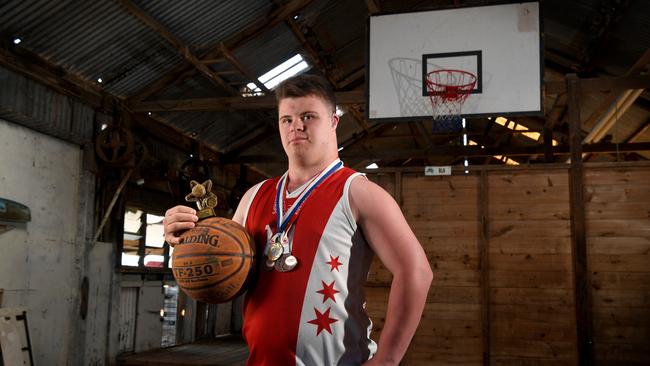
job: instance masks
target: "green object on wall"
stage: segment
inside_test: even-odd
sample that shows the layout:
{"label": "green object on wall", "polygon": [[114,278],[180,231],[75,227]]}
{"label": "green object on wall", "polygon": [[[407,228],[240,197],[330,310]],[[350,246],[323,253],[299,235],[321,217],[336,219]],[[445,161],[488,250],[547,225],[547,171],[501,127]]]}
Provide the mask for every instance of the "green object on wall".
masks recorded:
{"label": "green object on wall", "polygon": [[25,227],[27,222],[31,220],[31,214],[30,210],[27,206],[17,202],[3,198],[0,198],[0,234],[1,234],[17,227]]}

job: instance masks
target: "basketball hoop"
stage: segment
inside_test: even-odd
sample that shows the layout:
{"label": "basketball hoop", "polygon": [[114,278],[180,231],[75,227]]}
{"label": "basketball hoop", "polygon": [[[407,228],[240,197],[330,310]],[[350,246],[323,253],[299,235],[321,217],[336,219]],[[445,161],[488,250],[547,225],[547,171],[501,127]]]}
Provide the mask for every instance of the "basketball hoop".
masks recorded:
{"label": "basketball hoop", "polygon": [[430,72],[426,75],[426,84],[433,111],[433,117],[435,122],[456,121],[460,115],[462,106],[473,90],[477,80],[476,76],[468,71],[448,69],[443,69]]}

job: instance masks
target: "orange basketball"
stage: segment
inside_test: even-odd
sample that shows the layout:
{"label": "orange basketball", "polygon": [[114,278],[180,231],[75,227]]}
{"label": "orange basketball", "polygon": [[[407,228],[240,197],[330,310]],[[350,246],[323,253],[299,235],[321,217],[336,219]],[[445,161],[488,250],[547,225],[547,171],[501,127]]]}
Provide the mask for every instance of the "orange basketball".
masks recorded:
{"label": "orange basketball", "polygon": [[189,296],[194,299],[209,303],[220,303],[230,301],[244,291],[255,266],[254,246],[251,237],[241,225],[231,220],[217,217],[211,217],[198,222],[195,227],[184,232],[180,237],[179,244],[175,245],[172,255],[172,262],[173,274],[179,287]]}

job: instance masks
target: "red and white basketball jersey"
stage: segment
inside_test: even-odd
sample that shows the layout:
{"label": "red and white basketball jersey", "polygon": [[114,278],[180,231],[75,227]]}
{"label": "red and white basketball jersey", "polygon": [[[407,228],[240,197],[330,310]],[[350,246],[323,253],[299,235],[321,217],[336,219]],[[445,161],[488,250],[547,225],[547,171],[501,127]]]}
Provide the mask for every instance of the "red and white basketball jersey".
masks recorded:
{"label": "red and white basketball jersey", "polygon": [[[370,358],[376,352],[376,344],[369,337],[372,324],[366,312],[363,290],[373,255],[353,217],[348,197],[350,183],[359,174],[348,168],[342,168],[332,174],[315,189],[304,203],[289,234],[292,244],[292,254],[298,259],[298,265],[290,272],[264,271],[260,269],[257,280],[248,291],[245,301],[243,333],[250,350],[248,365],[358,365]],[[259,262],[264,261],[263,255],[267,241],[266,225],[276,230],[276,217],[274,209],[278,178],[262,182],[254,187],[254,197],[245,214],[245,226],[255,240]],[[286,204],[291,205],[296,198],[288,195]]]}

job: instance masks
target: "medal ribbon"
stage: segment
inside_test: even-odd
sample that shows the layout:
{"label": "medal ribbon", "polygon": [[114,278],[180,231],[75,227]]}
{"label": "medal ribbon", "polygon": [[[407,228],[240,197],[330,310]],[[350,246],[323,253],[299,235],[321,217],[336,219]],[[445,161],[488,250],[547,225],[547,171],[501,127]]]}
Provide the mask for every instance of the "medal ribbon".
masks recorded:
{"label": "medal ribbon", "polygon": [[284,212],[284,201],[282,198],[286,188],[288,171],[280,179],[277,189],[275,203],[277,222],[277,233],[282,233],[286,230],[289,223],[295,221],[294,215],[306,200],[315,188],[319,186],[323,181],[333,173],[342,168],[343,164],[340,159],[336,159],[316,177],[301,194],[286,212]]}

